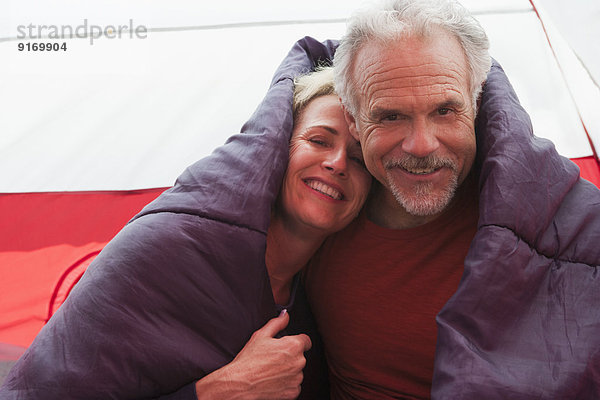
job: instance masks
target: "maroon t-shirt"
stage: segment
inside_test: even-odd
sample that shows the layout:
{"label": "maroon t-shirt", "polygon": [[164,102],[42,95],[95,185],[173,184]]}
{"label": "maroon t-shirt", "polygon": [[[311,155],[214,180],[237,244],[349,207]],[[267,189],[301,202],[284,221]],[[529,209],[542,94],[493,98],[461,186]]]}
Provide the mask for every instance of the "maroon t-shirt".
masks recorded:
{"label": "maroon t-shirt", "polygon": [[476,190],[458,196],[457,201],[435,221],[414,228],[399,230],[383,228],[369,221],[363,213],[348,227],[328,240],[314,258],[307,271],[306,278],[308,297],[324,341],[330,371],[332,399],[365,399],[430,398],[437,333],[435,316],[456,290],[463,272],[463,263],[476,230],[478,216]]}

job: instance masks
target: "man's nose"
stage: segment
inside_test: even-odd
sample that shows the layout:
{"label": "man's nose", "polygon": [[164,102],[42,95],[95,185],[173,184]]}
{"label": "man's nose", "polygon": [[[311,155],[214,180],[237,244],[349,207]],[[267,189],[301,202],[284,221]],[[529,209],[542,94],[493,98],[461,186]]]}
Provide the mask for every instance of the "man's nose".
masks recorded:
{"label": "man's nose", "polygon": [[404,139],[402,143],[402,150],[416,157],[425,157],[436,151],[439,147],[440,144],[436,135],[436,129],[434,125],[423,119],[415,119],[411,125],[411,129],[408,135]]}

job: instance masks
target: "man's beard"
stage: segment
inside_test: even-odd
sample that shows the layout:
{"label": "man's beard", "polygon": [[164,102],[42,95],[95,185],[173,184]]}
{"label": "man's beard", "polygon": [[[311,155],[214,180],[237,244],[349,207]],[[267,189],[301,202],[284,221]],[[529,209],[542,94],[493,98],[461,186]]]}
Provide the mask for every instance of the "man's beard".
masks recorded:
{"label": "man's beard", "polygon": [[[406,155],[400,159],[387,162],[385,165],[387,176],[388,186],[399,204],[410,214],[417,216],[428,216],[435,215],[443,211],[454,197],[458,184],[458,174],[457,167],[454,161],[446,158],[439,158],[435,156],[430,156],[419,158],[410,155]],[[408,188],[401,188],[395,184],[393,177],[390,170],[394,168],[400,168],[408,171],[423,170],[434,170],[442,167],[449,168],[452,173],[450,178],[442,188],[436,188],[432,182],[419,182]]]}

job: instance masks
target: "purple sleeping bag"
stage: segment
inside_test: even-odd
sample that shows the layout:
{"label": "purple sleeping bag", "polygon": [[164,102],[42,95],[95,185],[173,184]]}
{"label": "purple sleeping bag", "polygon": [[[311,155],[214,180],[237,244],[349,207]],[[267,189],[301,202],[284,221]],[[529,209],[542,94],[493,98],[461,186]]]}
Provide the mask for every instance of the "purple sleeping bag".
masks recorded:
{"label": "purple sleeping bag", "polygon": [[559,156],[551,142],[534,136],[528,115],[521,106],[503,70],[494,63],[486,83],[476,124],[477,142],[477,166],[480,176],[480,215],[477,232],[465,261],[465,271],[458,289],[439,314],[437,320],[439,329],[432,394],[434,399],[586,399],[600,399],[600,191],[592,184],[580,178],[578,167],[566,158]]}

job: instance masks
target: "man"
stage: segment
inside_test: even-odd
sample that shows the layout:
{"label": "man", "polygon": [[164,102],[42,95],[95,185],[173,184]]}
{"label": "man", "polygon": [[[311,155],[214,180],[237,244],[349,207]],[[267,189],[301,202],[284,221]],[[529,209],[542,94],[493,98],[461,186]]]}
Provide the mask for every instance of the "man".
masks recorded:
{"label": "man", "polygon": [[449,398],[458,399],[600,398],[600,281],[597,277],[600,260],[600,194],[594,186],[579,179],[577,168],[556,153],[551,143],[532,137],[530,122],[498,65],[492,67],[483,96],[476,130],[477,100],[490,66],[486,34],[462,6],[449,1],[396,0],[386,2],[356,15],[349,21],[347,33],[335,54],[336,84],[352,134],[361,141],[366,165],[377,181],[362,215],[353,224],[327,242],[309,268],[306,278],[310,302],[326,347],[333,399]]}

